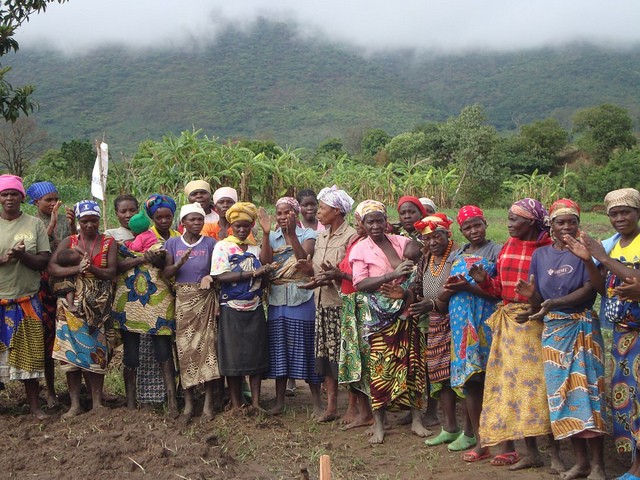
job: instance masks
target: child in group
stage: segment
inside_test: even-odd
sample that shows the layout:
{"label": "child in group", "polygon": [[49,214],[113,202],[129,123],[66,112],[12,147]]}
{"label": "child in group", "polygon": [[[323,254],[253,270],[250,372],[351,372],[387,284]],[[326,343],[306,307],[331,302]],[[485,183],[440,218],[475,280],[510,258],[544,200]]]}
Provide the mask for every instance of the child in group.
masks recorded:
{"label": "child in group", "polygon": [[[65,297],[67,302],[69,311],[76,313],[79,310],[75,304],[75,291],[76,279],[74,275],[69,277],[59,278],[53,277],[50,279],[53,293],[58,297]],[[78,250],[74,248],[62,249],[58,254],[58,264],[63,267],[80,266],[84,259],[83,254]]]}
{"label": "child in group", "polygon": [[140,211],[129,220],[128,227],[135,236],[135,238],[124,242],[125,246],[131,250],[137,252],[144,252],[146,251],[158,242],[156,235],[150,228],[151,224],[151,221],[144,211]]}

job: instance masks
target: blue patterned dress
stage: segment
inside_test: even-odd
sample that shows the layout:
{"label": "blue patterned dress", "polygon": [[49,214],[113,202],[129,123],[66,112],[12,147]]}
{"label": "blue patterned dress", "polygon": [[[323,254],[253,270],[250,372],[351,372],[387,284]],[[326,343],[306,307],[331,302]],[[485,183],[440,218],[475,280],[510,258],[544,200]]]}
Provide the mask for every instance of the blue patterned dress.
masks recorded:
{"label": "blue patterned dress", "polygon": [[[493,314],[496,308],[497,301],[474,295],[469,292],[458,292],[451,297],[449,304],[449,311],[452,339],[452,354],[450,378],[452,389],[460,396],[464,397],[464,387],[467,381],[476,374],[485,372],[491,345],[491,331],[486,323],[487,318]],[[501,246],[490,241],[474,253],[466,253],[469,244],[452,253],[449,259],[452,265],[450,275],[464,275],[471,284],[476,284],[468,274],[469,269],[472,265],[480,262],[489,276],[495,276],[497,259]]]}

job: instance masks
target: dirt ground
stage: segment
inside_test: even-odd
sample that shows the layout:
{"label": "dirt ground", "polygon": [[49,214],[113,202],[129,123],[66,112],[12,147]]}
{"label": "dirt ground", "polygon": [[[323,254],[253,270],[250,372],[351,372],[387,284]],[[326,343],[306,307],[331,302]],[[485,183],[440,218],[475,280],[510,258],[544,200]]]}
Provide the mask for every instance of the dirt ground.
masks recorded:
{"label": "dirt ground", "polygon": [[[68,395],[61,394],[61,405],[49,411],[50,416],[42,422],[27,414],[23,387],[15,381],[0,394],[0,429],[4,454],[0,456],[0,470],[6,478],[44,478],[48,479],[91,478],[225,479],[301,479],[301,469],[307,468],[311,479],[319,477],[319,457],[325,453],[331,457],[333,479],[496,479],[519,479],[526,480],[559,478],[548,473],[549,458],[543,441],[542,448],[546,466],[542,469],[512,472],[503,467],[493,467],[486,461],[470,464],[461,461],[459,453],[449,453],[445,446],[429,448],[406,427],[395,425],[402,413],[390,414],[392,426],[383,445],[369,446],[363,429],[343,431],[339,422],[318,424],[309,418],[310,395],[308,388],[299,381],[296,398],[288,398],[288,410],[280,417],[271,417],[248,410],[219,413],[211,422],[201,423],[198,418],[188,425],[165,418],[162,409],[131,411],[123,407],[124,399],[118,395],[103,409],[66,420],[60,417],[67,410]],[[613,478],[624,472],[629,460],[616,454],[610,438],[606,442],[607,478]],[[263,381],[263,405],[268,408],[274,401],[274,381]],[[572,460],[569,442],[563,442],[563,459],[568,467]],[[346,392],[341,391],[341,412],[345,410]],[[521,451],[525,446],[519,441],[517,447]]]}

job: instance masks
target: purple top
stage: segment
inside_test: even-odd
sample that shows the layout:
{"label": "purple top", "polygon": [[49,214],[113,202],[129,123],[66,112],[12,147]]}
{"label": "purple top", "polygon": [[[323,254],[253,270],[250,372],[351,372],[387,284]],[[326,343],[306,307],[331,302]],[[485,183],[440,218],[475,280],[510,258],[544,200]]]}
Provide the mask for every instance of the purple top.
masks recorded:
{"label": "purple top", "polygon": [[[583,286],[585,282],[589,281],[589,276],[583,262],[577,257],[567,250],[557,250],[551,245],[535,249],[532,258],[529,273],[535,276],[535,285],[543,300],[563,297]],[[595,298],[595,291],[592,299],[582,304],[556,309],[565,313],[577,313],[592,308]]]}
{"label": "purple top", "polygon": [[165,244],[165,249],[173,255],[175,264],[183,257],[185,252],[189,247],[193,248],[187,261],[177,272],[175,278],[176,283],[197,283],[205,276],[209,275],[210,271],[212,254],[217,241],[211,237],[203,236],[194,244],[187,244],[182,236],[169,238]]}

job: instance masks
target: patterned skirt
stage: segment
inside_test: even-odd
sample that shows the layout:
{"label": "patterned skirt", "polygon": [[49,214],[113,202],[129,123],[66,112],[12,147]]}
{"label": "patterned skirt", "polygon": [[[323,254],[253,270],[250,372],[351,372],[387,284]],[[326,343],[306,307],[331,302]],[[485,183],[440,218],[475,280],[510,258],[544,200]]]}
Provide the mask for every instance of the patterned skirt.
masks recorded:
{"label": "patterned skirt", "polygon": [[137,368],[136,383],[136,388],[137,400],[141,403],[160,403],[164,402],[166,394],[166,390],[161,370],[159,365],[156,361],[154,354],[154,347],[151,335],[142,334],[140,338],[139,353],[139,367]]}
{"label": "patterned skirt", "polygon": [[269,345],[269,369],[265,378],[285,378],[302,379],[309,383],[316,384],[322,383],[323,377],[316,375],[314,351],[315,304],[313,297],[306,302],[293,307],[287,306],[269,306],[267,326]]}
{"label": "patterned skirt", "polygon": [[603,341],[597,320],[593,321],[589,311],[579,313],[567,314],[560,312],[550,312],[544,319],[544,327],[542,339],[545,376],[552,431],[555,439],[563,439],[574,435],[601,434],[607,433],[605,418],[606,413],[603,347]]}
{"label": "patterned skirt", "polygon": [[338,379],[338,361],[340,349],[340,320],[342,307],[324,307],[320,306],[316,309],[315,330],[315,369],[317,375],[327,377],[334,379]]}
{"label": "patterned skirt", "polygon": [[220,377],[218,365],[217,344],[217,327],[216,320],[217,296],[213,289],[200,289],[198,283],[176,284],[176,343],[181,383],[185,389]]}
{"label": "patterned skirt", "polygon": [[640,397],[638,393],[640,374],[640,330],[636,328],[630,328],[621,324],[616,324],[613,333],[612,358],[614,365],[611,383],[612,393],[613,425],[613,434],[616,450],[621,453],[630,452],[637,455],[635,451],[640,440]]}
{"label": "patterned skirt", "polygon": [[109,281],[79,276],[76,280],[76,303],[79,307],[77,312],[70,311],[65,298],[58,298],[56,321],[56,338],[54,344],[52,358],[60,360],[63,371],[70,371],[85,370],[93,373],[102,374],[106,373],[110,353],[113,347],[113,322],[110,314],[113,298],[112,283]]}
{"label": "patterned skirt", "polygon": [[398,320],[381,331],[373,334],[369,337],[370,351],[370,358],[369,365],[371,380],[370,384],[372,409],[376,410],[384,407],[388,410],[407,408],[421,408],[426,379],[425,370],[425,349],[424,336],[420,331],[415,320],[411,317],[406,320]]}
{"label": "patterned skirt", "polygon": [[482,410],[479,430],[483,446],[491,446],[506,441],[551,434],[544,370],[541,338],[543,325],[538,321],[516,322],[516,314],[527,311],[528,305],[517,303],[501,304],[487,322],[491,329],[493,338],[487,366]]}
{"label": "patterned skirt", "polygon": [[343,306],[341,311],[340,334],[340,349],[338,365],[338,382],[360,392],[370,396],[370,373],[369,369],[370,347],[368,342],[363,336],[363,318],[366,314],[365,296],[358,292],[343,296]]}
{"label": "patterned skirt", "polygon": [[44,356],[45,352],[42,319],[42,307],[37,295],[33,295],[10,300],[4,299],[0,300],[0,381],[33,379],[44,377]]}
{"label": "patterned skirt", "polygon": [[431,396],[436,396],[438,392],[443,388],[443,382],[450,379],[451,353],[451,331],[450,327],[449,316],[432,312],[429,316],[429,323],[426,344],[426,355],[427,369]]}

